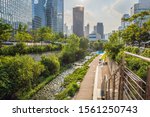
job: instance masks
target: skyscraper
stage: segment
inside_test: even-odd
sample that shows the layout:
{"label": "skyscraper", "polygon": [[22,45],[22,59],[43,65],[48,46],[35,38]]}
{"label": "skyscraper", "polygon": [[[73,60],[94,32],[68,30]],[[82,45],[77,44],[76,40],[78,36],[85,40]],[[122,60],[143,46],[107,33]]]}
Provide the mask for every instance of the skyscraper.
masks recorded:
{"label": "skyscraper", "polygon": [[33,3],[33,11],[34,9],[33,14],[34,12],[33,19],[33,29],[39,28],[43,26],[46,26],[46,17],[45,6],[44,6],[46,2],[46,0],[38,0],[38,3]]}
{"label": "skyscraper", "polygon": [[86,27],[85,25],[85,37],[88,37],[89,35],[90,27],[88,23]]}
{"label": "skyscraper", "polygon": [[101,37],[102,40],[104,37],[104,28],[103,23],[97,23],[97,32]]}
{"label": "skyscraper", "polygon": [[55,32],[59,32],[57,33],[61,32],[63,33],[64,16],[64,0],[47,0],[46,7],[46,11],[47,25],[48,26]]}
{"label": "skyscraper", "polygon": [[141,8],[150,9],[150,0],[139,0],[139,3]]}
{"label": "skyscraper", "polygon": [[28,25],[28,28],[32,28],[32,0],[0,0],[0,18],[4,20],[4,22],[8,23],[12,25],[14,29],[17,29],[19,25],[19,23],[26,24]]}
{"label": "skyscraper", "polygon": [[84,7],[80,6],[73,8],[73,33],[76,34],[76,35],[82,37],[80,36],[84,36],[84,28],[83,30],[84,26]]}
{"label": "skyscraper", "polygon": [[139,0],[139,3],[134,4],[134,5],[131,9],[131,15],[133,15],[141,12],[142,11],[150,10],[150,0]]}

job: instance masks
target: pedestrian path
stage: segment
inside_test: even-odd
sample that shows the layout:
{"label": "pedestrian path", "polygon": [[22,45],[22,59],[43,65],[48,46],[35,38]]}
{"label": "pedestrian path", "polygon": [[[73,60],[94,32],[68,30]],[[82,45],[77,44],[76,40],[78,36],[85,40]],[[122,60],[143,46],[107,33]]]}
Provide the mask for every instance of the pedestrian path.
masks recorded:
{"label": "pedestrian path", "polygon": [[76,100],[93,100],[93,93],[94,85],[95,77],[96,69],[99,63],[99,59],[101,55],[97,56],[99,57],[96,57],[90,65],[90,69],[89,67],[88,71],[85,76],[82,82],[81,81],[81,85],[79,91],[75,96],[73,99]]}

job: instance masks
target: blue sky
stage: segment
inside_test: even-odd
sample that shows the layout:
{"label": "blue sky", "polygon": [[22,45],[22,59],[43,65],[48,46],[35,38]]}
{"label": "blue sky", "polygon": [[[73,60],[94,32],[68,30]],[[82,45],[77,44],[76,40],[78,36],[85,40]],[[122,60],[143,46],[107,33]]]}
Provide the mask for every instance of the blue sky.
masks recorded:
{"label": "blue sky", "polygon": [[138,2],[138,0],[64,0],[65,4],[65,24],[66,22],[69,27],[72,25],[72,8],[78,5],[83,5],[85,8],[85,26],[88,22],[90,24],[90,28],[91,32],[93,30],[93,26],[97,24],[97,22],[103,22],[104,24],[105,29],[105,33],[108,33],[112,31],[117,29],[121,22],[121,18],[123,14],[128,13],[130,14],[130,9],[133,5],[134,4]]}

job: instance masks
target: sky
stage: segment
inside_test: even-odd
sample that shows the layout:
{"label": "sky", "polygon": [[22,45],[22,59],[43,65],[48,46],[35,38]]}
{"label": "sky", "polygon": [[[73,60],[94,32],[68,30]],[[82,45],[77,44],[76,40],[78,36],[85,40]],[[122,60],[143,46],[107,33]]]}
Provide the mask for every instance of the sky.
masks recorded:
{"label": "sky", "polygon": [[104,30],[105,34],[108,33],[112,32],[112,30],[117,30],[118,28],[121,24],[121,17],[126,13],[130,14],[130,9],[134,4],[138,2],[138,0],[64,0],[64,13],[65,17],[64,19],[66,24],[70,27],[72,26],[72,17],[73,7],[77,6],[78,5],[83,5],[85,9],[84,14],[85,12],[85,19],[84,23],[86,26],[89,22],[90,26],[90,31],[93,31],[93,26],[97,24],[97,22],[103,22],[104,26]]}

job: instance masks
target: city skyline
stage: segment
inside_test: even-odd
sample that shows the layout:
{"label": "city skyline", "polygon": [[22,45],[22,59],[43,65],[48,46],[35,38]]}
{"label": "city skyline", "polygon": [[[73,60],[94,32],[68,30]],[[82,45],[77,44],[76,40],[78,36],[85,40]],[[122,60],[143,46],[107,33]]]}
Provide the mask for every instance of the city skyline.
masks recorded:
{"label": "city skyline", "polygon": [[[96,22],[102,22],[104,23],[105,31],[103,32],[108,33],[113,31],[111,30],[117,30],[121,23],[120,18],[121,20],[122,15],[128,13],[126,14],[130,14],[130,9],[134,4],[138,2],[138,0],[106,0],[108,1],[104,0],[64,0],[65,10],[65,19],[64,23],[67,23],[68,26],[71,27],[73,23],[73,21],[72,16],[73,16],[72,12],[72,8],[79,5],[83,5],[85,8],[85,25],[89,23],[91,28],[90,27],[90,32],[94,31],[93,30],[94,25],[98,23]],[[113,24],[112,22],[113,20]]]}

